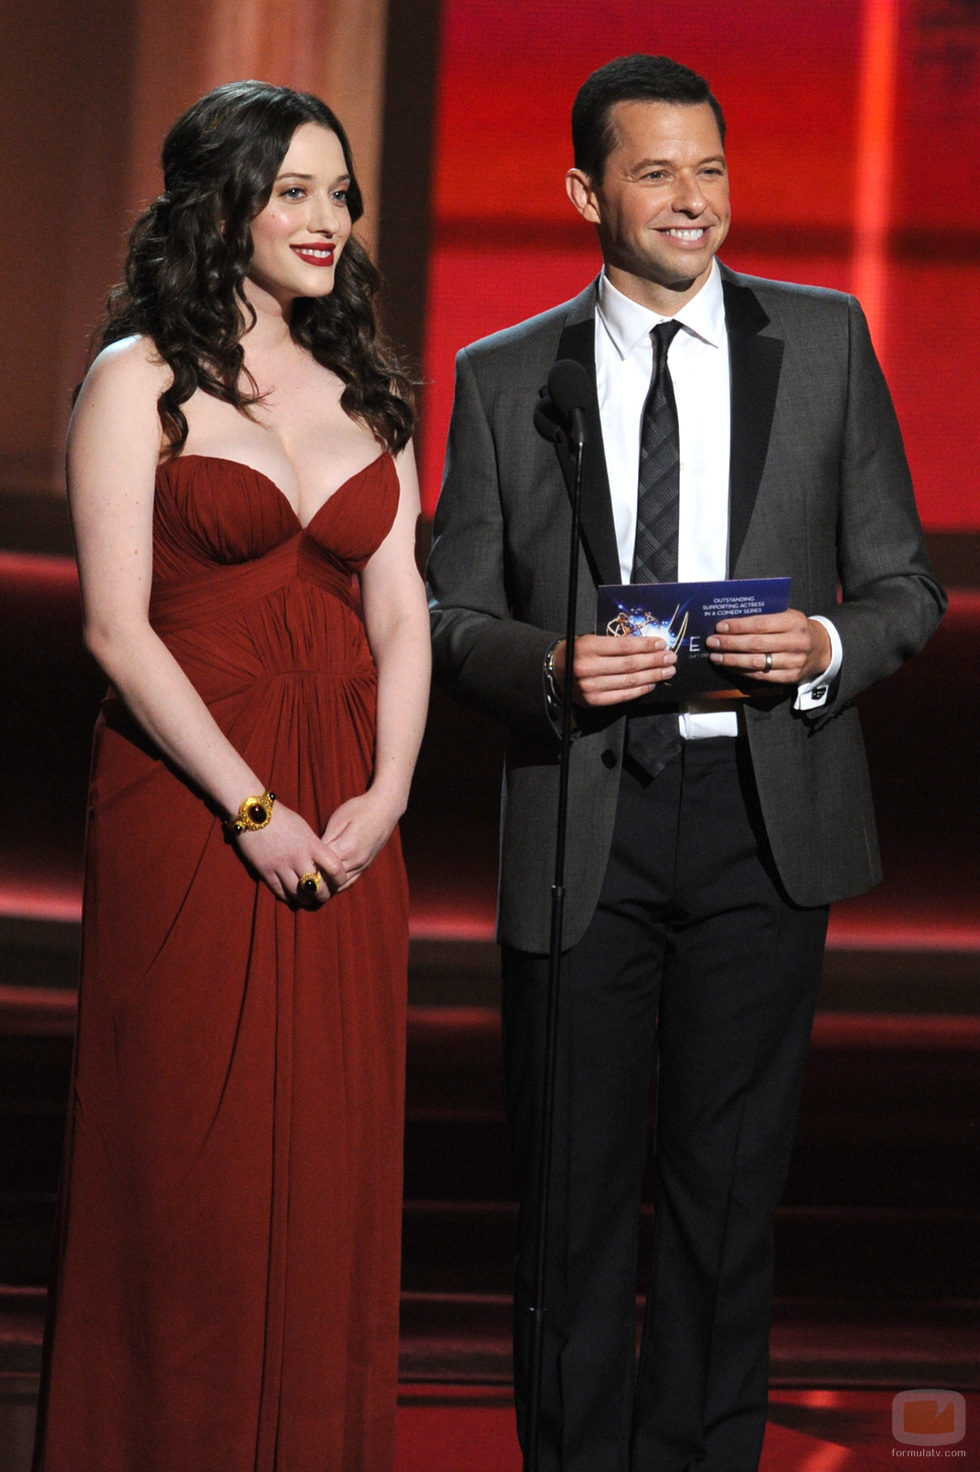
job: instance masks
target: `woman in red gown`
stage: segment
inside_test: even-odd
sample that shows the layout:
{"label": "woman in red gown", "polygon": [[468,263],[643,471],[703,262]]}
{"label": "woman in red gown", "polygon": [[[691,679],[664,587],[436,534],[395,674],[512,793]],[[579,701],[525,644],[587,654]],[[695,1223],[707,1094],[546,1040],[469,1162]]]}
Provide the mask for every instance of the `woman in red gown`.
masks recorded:
{"label": "woman in red gown", "polygon": [[423,727],[428,679],[428,623],[413,551],[419,497],[409,442],[413,421],[408,385],[376,337],[371,301],[377,274],[350,231],[362,208],[345,133],[319,100],[248,81],[216,89],[178,121],[164,145],[165,191],[134,229],[127,275],[73,414],[67,462],[88,644],[112,683],[97,726],[89,814],[80,1008],[55,1286],[52,1290],[35,1462],[36,1472],[389,1472],[394,1467],[407,899],[397,832]]}

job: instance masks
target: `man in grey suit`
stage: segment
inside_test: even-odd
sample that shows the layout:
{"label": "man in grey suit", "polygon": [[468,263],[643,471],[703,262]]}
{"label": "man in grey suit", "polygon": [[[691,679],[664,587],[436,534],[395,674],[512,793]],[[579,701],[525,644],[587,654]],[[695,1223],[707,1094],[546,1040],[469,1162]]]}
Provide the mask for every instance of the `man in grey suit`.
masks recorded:
{"label": "man in grey suit", "polygon": [[[560,701],[570,698],[576,722],[569,767],[569,832],[539,1462],[542,1472],[751,1472],[758,1464],[765,1424],[773,1217],[784,1185],[819,979],[829,903],[871,887],[880,877],[870,790],[854,698],[924,645],[945,603],[928,563],[895,414],[857,301],[839,293],[738,276],[714,260],[730,224],[723,114],[703,78],[664,57],[634,56],[613,61],[587,79],[572,110],[575,165],[566,178],[572,205],[597,231],[604,271],[577,299],[463,350],[429,573],[436,670],[461,697],[508,721],[499,899],[506,1079],[519,1194],[515,1377],[522,1436],[528,1388],[527,1317],[533,1278],[535,1166],[549,938]],[[670,695],[676,657],[662,641],[595,634],[597,585],[652,579],[664,581],[789,576],[792,608],[717,625],[712,658],[743,696],[683,703]],[[575,661],[562,642],[570,507],[559,457],[532,426],[540,389],[557,359],[581,362],[589,378]],[[639,1363],[634,1338],[638,1217],[651,1083],[657,1075],[653,1265]]]}

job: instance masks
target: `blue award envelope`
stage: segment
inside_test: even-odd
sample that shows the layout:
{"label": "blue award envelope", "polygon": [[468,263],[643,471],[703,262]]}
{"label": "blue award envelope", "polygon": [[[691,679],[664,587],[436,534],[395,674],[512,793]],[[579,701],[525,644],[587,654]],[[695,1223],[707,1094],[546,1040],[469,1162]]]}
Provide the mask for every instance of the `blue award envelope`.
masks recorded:
{"label": "blue award envelope", "polygon": [[677,653],[676,673],[659,689],[659,701],[730,690],[740,682],[730,669],[718,668],[710,660],[707,638],[722,619],[781,612],[789,608],[790,578],[775,578],[651,584],[599,585],[596,632],[600,634],[660,637]]}

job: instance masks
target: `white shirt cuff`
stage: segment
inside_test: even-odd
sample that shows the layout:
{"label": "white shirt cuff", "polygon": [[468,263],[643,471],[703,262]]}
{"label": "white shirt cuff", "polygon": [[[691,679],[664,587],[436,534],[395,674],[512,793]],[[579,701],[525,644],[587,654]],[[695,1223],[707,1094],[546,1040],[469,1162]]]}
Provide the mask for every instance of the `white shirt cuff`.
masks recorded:
{"label": "white shirt cuff", "polygon": [[835,625],[828,618],[818,615],[813,615],[814,621],[820,622],[826,629],[831,643],[831,661],[822,674],[809,681],[801,683],[798,687],[793,709],[804,711],[816,709],[825,704],[829,693],[829,687],[841,669],[843,655],[840,637]]}

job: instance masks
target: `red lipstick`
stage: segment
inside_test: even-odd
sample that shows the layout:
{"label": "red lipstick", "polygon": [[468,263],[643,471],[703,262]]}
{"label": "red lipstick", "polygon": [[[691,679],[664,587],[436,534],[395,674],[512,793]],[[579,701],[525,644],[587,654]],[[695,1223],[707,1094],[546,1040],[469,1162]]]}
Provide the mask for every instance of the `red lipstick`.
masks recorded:
{"label": "red lipstick", "polygon": [[328,267],[334,264],[336,246],[332,243],[326,244],[294,245],[290,247],[306,264],[317,267]]}

